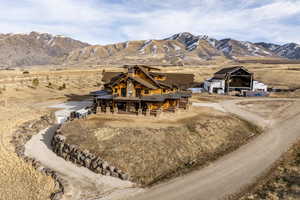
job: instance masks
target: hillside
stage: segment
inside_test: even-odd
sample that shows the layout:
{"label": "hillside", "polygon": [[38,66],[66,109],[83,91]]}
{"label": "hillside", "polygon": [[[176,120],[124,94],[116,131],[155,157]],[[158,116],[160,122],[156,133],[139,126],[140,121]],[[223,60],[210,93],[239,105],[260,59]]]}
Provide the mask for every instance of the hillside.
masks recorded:
{"label": "hillside", "polygon": [[28,66],[33,65],[56,64],[60,64],[63,56],[76,49],[82,48],[90,45],[67,37],[61,36],[55,36],[45,33],[32,32],[28,34],[0,34],[0,67],[13,66]]}
{"label": "hillside", "polygon": [[91,45],[69,38],[61,36],[55,36],[45,33],[42,34],[34,32],[28,34],[0,34],[0,67],[8,67],[53,64],[59,64],[78,65],[82,64],[95,65],[109,65],[136,64],[163,65],[187,65],[214,64],[226,61],[235,60],[239,60],[244,58],[259,59],[300,59],[300,45],[293,43],[282,45],[260,42],[262,43],[254,43],[232,39],[225,39],[219,40],[203,35],[196,36],[190,33],[186,32],[175,34],[168,38],[157,40],[142,40],[130,41],[107,45]]}
{"label": "hillside", "polygon": [[188,45],[178,40],[165,39],[167,40],[152,40],[130,41],[109,45],[102,46],[100,45],[91,46],[73,51],[66,57],[65,62],[73,64],[78,62],[93,63],[104,64],[108,63],[112,64],[129,63],[151,64],[158,65],[163,64],[170,65],[197,64],[212,59],[217,59],[217,57],[223,57],[223,54],[217,50],[206,40],[200,40]]}
{"label": "hillside", "polygon": [[89,46],[82,49],[75,50],[66,56],[64,62],[67,64],[77,64],[79,63],[104,65],[109,64],[120,64],[127,63],[135,64],[168,65],[186,65],[211,64],[219,61],[234,60],[239,59],[244,57],[273,59],[300,59],[299,53],[300,49],[296,44],[294,45],[289,44],[285,45],[280,45],[268,43],[253,43],[244,41],[240,41],[232,39],[226,39],[218,40],[205,35],[196,36],[187,32],[182,32],[160,40],[150,40],[130,41],[108,45],[99,45]]}

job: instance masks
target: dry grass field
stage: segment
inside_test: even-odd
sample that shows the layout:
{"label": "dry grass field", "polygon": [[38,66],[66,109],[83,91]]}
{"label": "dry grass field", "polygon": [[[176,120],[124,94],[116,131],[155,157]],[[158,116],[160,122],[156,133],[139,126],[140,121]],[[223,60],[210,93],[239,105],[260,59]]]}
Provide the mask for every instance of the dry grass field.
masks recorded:
{"label": "dry grass field", "polygon": [[28,200],[43,200],[48,199],[50,195],[55,189],[53,180],[49,177],[48,177],[42,175],[32,167],[27,164],[16,155],[12,146],[10,143],[12,133],[18,125],[28,120],[34,119],[39,117],[41,113],[35,110],[30,109],[20,105],[13,108],[0,108],[0,125],[1,123],[0,130],[1,137],[0,152],[0,193],[1,199],[6,200],[17,200],[21,199]]}
{"label": "dry grass field", "polygon": [[290,101],[284,101],[280,100],[274,101],[262,101],[256,100],[258,101],[246,101],[239,103],[239,106],[243,109],[248,110],[246,111],[252,112],[264,118],[265,119],[273,120],[280,117],[283,118],[284,118],[283,113],[285,112],[282,112],[291,106],[292,106],[293,102],[292,100]]}
{"label": "dry grass field", "polygon": [[[21,83],[15,78],[23,76],[21,72],[11,71],[4,73],[0,72],[0,80],[2,89],[0,93],[0,145],[0,200],[42,200],[49,199],[51,193],[55,191],[54,181],[49,177],[43,175],[21,159],[15,154],[13,145],[10,143],[14,131],[23,123],[28,121],[37,119],[41,116],[48,112],[47,105],[63,101],[73,97],[74,96],[69,94],[77,94],[79,95],[87,93],[88,91],[96,89],[93,85],[86,88],[75,87],[70,86],[71,82],[67,82],[67,88],[63,90],[58,90],[58,88],[49,88],[41,82],[36,88],[32,88],[31,81]],[[32,72],[29,78],[39,77],[38,72]],[[5,85],[3,82],[4,78],[9,79],[14,81],[7,81]],[[72,78],[72,74],[67,76]],[[76,82],[76,76],[73,81]],[[47,74],[51,76],[51,72]]]}
{"label": "dry grass field", "polygon": [[164,71],[173,72],[178,72],[191,73],[195,74],[196,81],[202,82],[206,79],[211,77],[213,74],[215,72],[222,68],[230,66],[241,65],[245,66],[248,70],[254,73],[255,80],[258,80],[267,84],[271,87],[291,89],[296,88],[300,88],[300,84],[299,80],[300,74],[300,64],[249,64],[245,63],[245,64],[228,63],[228,64],[217,65],[186,67],[188,68],[178,67],[168,67],[164,68]]}
{"label": "dry grass field", "polygon": [[246,142],[251,138],[260,133],[259,128],[248,123],[233,116],[207,108],[199,108],[193,107],[191,111],[174,115],[170,114],[159,119],[131,116],[126,115],[122,116],[108,116],[104,114],[90,116],[87,120],[76,120],[64,125],[62,129],[62,134],[66,136],[66,143],[73,144],[79,144],[80,149],[87,149],[91,152],[103,158],[117,167],[129,173],[135,182],[145,185],[153,184],[163,179],[191,170],[191,168],[202,166],[224,154],[235,149]]}
{"label": "dry grass field", "polygon": [[[49,178],[38,173],[31,167],[18,158],[14,152],[13,146],[10,143],[13,131],[21,124],[26,121],[37,119],[47,111],[46,106],[52,104],[68,100],[80,99],[81,95],[100,88],[103,68],[107,71],[118,71],[121,69],[104,66],[86,66],[71,68],[67,66],[38,66],[30,68],[11,70],[0,70],[0,136],[1,140],[0,153],[0,199],[10,200],[27,199],[37,199],[42,200],[47,199],[54,188],[53,181]],[[273,87],[288,88],[300,88],[300,64],[286,64],[269,65],[263,64],[242,64],[255,74],[255,78]],[[216,64],[207,66],[164,67],[162,71],[171,72],[175,72],[194,73],[197,81],[201,82],[207,78],[211,77],[214,72],[223,67],[232,65],[234,63],[228,63],[221,66]],[[110,131],[101,134],[97,137],[109,138],[105,142],[119,142],[117,137],[112,137]],[[223,99],[223,97],[204,95],[195,99],[198,100],[214,101]],[[300,92],[276,94],[275,96],[300,97]],[[148,130],[147,135],[150,139],[153,130]],[[33,79],[38,79],[38,84],[34,86]],[[151,172],[154,178],[156,172]],[[60,88],[65,84],[66,88]],[[146,180],[147,184],[152,181]],[[156,143],[152,141],[153,146]],[[140,140],[138,136],[136,140]],[[148,141],[144,141],[146,145]],[[205,148],[213,148],[209,146]],[[134,171],[134,164],[132,167]],[[114,152],[120,154],[120,152]],[[28,71],[28,73],[23,72]]]}
{"label": "dry grass field", "polygon": [[266,178],[260,180],[255,187],[254,187],[246,194],[239,200],[252,200],[256,199],[267,200],[277,200],[281,199],[288,200],[296,200],[300,199],[300,141],[287,151],[283,156],[280,161],[279,159],[277,164]]}

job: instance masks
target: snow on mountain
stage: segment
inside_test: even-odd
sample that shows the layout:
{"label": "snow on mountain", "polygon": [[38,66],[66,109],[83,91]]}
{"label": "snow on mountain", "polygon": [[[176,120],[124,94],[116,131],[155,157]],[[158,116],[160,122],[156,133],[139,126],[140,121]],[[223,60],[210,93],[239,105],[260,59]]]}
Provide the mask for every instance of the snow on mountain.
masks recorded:
{"label": "snow on mountain", "polygon": [[182,43],[186,46],[186,50],[191,51],[192,51],[197,48],[198,45],[200,40],[204,40],[208,42],[214,47],[216,46],[217,40],[213,38],[208,37],[210,36],[204,35],[195,36],[192,34],[187,32],[183,32],[181,33],[175,34],[172,36],[168,38],[163,39],[166,40],[176,40]]}
{"label": "snow on mountain", "polygon": [[224,53],[228,56],[256,56],[260,57],[267,56],[275,56],[275,54],[271,51],[270,50],[263,47],[250,42],[244,41],[239,41],[231,39],[225,39],[221,40],[217,43],[216,48]]}
{"label": "snow on mountain", "polygon": [[275,51],[279,46],[280,48],[280,45],[271,43],[259,42],[261,43],[256,43],[254,44],[262,47],[263,47],[272,51]]}
{"label": "snow on mountain", "polygon": [[99,64],[103,63],[120,64],[124,63],[143,64],[197,64],[216,59],[238,59],[241,57],[279,57],[293,59],[300,59],[300,45],[293,43],[282,45],[260,42],[262,43],[255,43],[230,39],[217,40],[206,35],[195,35],[185,32],[175,34],[170,37],[160,40],[144,40],[130,41],[108,45],[91,45],[63,36],[57,36],[46,33],[32,32],[28,34],[0,34],[0,66],[18,66],[48,64],[64,64],[95,63]]}
{"label": "snow on mountain", "polygon": [[262,43],[256,43],[257,45],[262,46],[267,49],[268,49],[278,56],[285,58],[292,59],[300,59],[300,45],[295,43],[289,43],[282,45],[260,42]]}
{"label": "snow on mountain", "polygon": [[84,47],[89,46],[89,44],[78,41],[71,38],[61,36],[57,36],[46,33],[31,32],[27,34],[0,34],[0,66],[17,66],[32,65],[55,64],[60,64],[63,57],[72,51],[76,49],[80,49]]}
{"label": "snow on mountain", "polygon": [[283,45],[274,50],[274,52],[278,55],[282,57],[285,57],[291,59],[300,59],[300,45],[295,43],[289,43],[284,45]]}

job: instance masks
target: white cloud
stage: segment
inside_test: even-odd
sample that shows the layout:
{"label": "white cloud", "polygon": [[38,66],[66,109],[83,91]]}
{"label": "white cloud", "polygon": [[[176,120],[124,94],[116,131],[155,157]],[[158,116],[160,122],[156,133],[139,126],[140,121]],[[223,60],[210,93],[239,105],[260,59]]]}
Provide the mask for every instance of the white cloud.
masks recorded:
{"label": "white cloud", "polygon": [[83,1],[75,0],[28,0],[21,3],[13,0],[9,1],[0,0],[0,30],[3,32],[29,32],[33,30],[41,32],[48,32],[54,34],[61,34],[92,43],[98,43],[102,44],[130,40],[157,38],[163,38],[179,32],[187,31],[196,34],[207,34],[218,39],[229,37],[241,40],[246,40],[255,41],[263,39],[269,41],[282,43],[287,42],[300,42],[298,35],[300,28],[293,23],[289,23],[291,19],[285,20],[294,16],[300,18],[300,2],[296,0],[200,0],[163,0],[154,0],[150,1],[146,0],[133,0],[121,1],[121,3],[112,3],[107,0],[87,0]]}

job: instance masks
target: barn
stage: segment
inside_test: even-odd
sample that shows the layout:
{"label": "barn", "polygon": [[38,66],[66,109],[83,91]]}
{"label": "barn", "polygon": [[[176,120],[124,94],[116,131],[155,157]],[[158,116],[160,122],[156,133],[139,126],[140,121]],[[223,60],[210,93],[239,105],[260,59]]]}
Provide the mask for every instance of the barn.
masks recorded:
{"label": "barn", "polygon": [[249,72],[247,69],[242,66],[236,66],[232,67],[224,68],[216,72],[213,77],[209,79],[204,82],[204,89],[210,93],[217,93],[222,94],[226,93],[227,94],[233,91],[236,91],[241,93],[243,91],[252,91],[253,89],[253,73]]}

